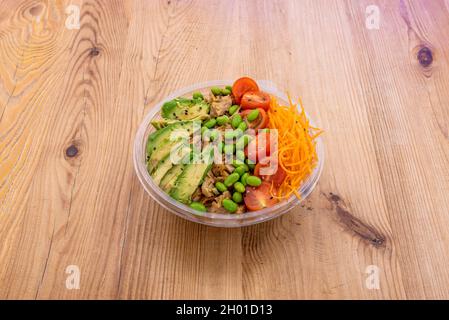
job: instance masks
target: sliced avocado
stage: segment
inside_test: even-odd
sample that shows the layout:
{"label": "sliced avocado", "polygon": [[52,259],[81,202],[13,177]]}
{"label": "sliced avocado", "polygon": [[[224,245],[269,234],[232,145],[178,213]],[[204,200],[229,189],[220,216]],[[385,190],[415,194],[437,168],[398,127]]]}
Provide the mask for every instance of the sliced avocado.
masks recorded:
{"label": "sliced avocado", "polygon": [[179,122],[179,120],[163,119],[159,120],[154,120],[150,122],[156,130],[158,130],[168,126],[168,125],[175,124]]}
{"label": "sliced avocado", "polygon": [[210,169],[212,165],[207,163],[199,163],[197,164],[193,163],[185,166],[181,173],[176,180],[174,186],[170,189],[169,194],[171,197],[183,203],[188,204],[191,202],[191,197],[199,185],[203,182],[204,178]]}
{"label": "sliced avocado", "polygon": [[[185,144],[185,141],[180,141],[178,145],[173,147],[170,151],[169,154],[159,161],[156,167],[152,172],[151,176],[152,176],[154,182],[159,185],[162,179],[171,168],[176,165],[181,164],[188,163],[188,161],[191,157],[192,147],[190,144]],[[147,168],[150,173],[152,168]],[[146,165],[149,166],[150,162]]]}
{"label": "sliced avocado", "polygon": [[162,179],[170,169],[174,166],[171,160],[170,159],[170,155],[168,155],[168,156],[160,161],[154,171],[151,175],[152,178],[155,184],[159,185]]}
{"label": "sliced avocado", "polygon": [[[187,147],[190,145],[186,141],[181,138],[174,141],[165,141],[163,145],[159,147],[156,147],[156,149],[150,156],[148,160],[147,167],[149,174],[153,174],[160,162],[164,159],[168,157],[168,162],[171,162],[170,155],[173,152],[177,152],[182,147]],[[190,147],[189,150],[190,152]]]}
{"label": "sliced avocado", "polygon": [[[186,122],[179,122],[168,126],[155,132],[150,135],[147,142],[146,153],[147,167],[150,174],[152,174],[159,161],[163,159],[168,155],[169,155],[173,147],[179,146],[179,142],[184,140],[187,138],[181,136],[191,135],[193,132],[193,121],[188,121]],[[179,135],[179,139],[171,140],[175,135]]]}
{"label": "sliced avocado", "polygon": [[209,111],[209,105],[206,101],[199,99],[194,99],[179,98],[166,102],[162,107],[161,113],[163,118],[167,119],[176,120],[204,120],[210,118]]}
{"label": "sliced avocado", "polygon": [[170,189],[172,189],[179,175],[182,173],[185,166],[184,164],[177,164],[179,165],[174,165],[164,176],[161,181],[159,185],[164,192],[169,192]]}

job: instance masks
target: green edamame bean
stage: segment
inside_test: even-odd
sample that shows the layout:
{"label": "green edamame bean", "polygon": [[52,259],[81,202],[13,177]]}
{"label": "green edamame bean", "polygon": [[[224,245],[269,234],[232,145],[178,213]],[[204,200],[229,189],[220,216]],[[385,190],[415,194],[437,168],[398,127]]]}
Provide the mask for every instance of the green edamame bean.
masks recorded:
{"label": "green edamame bean", "polygon": [[212,86],[211,91],[214,96],[218,96],[221,95],[222,91],[219,87],[213,87]]}
{"label": "green edamame bean", "polygon": [[233,172],[235,172],[239,174],[239,176],[242,176],[245,172],[245,168],[241,165],[237,167]]}
{"label": "green edamame bean", "polygon": [[235,130],[234,131],[234,136],[237,138],[239,138],[243,136],[243,131],[238,128]]}
{"label": "green edamame bean", "polygon": [[243,197],[241,193],[239,192],[234,192],[232,196],[233,201],[236,203],[241,203],[243,201]]}
{"label": "green edamame bean", "polygon": [[234,188],[237,192],[241,193],[245,192],[245,187],[242,182],[237,182],[234,184]]}
{"label": "green edamame bean", "polygon": [[226,130],[224,136],[225,140],[231,140],[233,139],[235,135],[234,131],[228,130]]}
{"label": "green edamame bean", "polygon": [[246,131],[248,127],[246,123],[242,121],[239,125],[237,129],[243,131],[241,132],[245,132]]}
{"label": "green edamame bean", "polygon": [[245,161],[248,166],[250,170],[254,170],[255,166],[255,163],[249,159],[246,159]]}
{"label": "green edamame bean", "polygon": [[236,156],[237,160],[240,160],[243,164],[245,159],[245,154],[243,150],[237,150],[236,152]]}
{"label": "green edamame bean", "polygon": [[236,146],[238,150],[242,150],[248,145],[250,138],[250,136],[246,135],[244,135],[238,139],[236,143]]}
{"label": "green edamame bean", "polygon": [[237,211],[238,207],[238,205],[233,201],[229,199],[224,199],[222,202],[223,207],[229,212],[233,213]]}
{"label": "green edamame bean", "polygon": [[192,97],[194,98],[192,99],[199,99],[203,100],[204,98],[201,92],[194,92]]}
{"label": "green edamame bean", "polygon": [[247,119],[250,123],[251,122],[257,119],[259,115],[260,111],[257,109],[252,110],[249,114],[248,113]]}
{"label": "green edamame bean", "polygon": [[210,119],[204,123],[204,126],[210,129],[214,127],[216,125],[217,121],[215,118],[211,118],[213,119]]}
{"label": "green edamame bean", "polygon": [[205,206],[201,203],[197,202],[192,202],[190,205],[191,208],[197,211],[204,212],[208,211],[207,210]]}
{"label": "green edamame bean", "polygon": [[218,117],[215,119],[217,120],[217,124],[221,126],[222,125],[226,125],[229,121],[229,117],[225,115]]}
{"label": "green edamame bean", "polygon": [[250,186],[252,186],[256,187],[260,186],[262,182],[260,178],[255,176],[248,176],[246,179],[246,183]]}
{"label": "green edamame bean", "polygon": [[246,180],[248,176],[249,176],[251,175],[247,172],[245,173],[241,176],[240,181],[245,187],[247,184]]}
{"label": "green edamame bean", "polygon": [[231,90],[224,88],[226,89],[222,89],[221,92],[222,95],[227,96],[225,95],[230,95],[231,94]]}
{"label": "green edamame bean", "polygon": [[240,177],[238,173],[233,172],[233,173],[228,176],[224,181],[224,185],[227,187],[229,187],[233,185],[234,183],[238,181]]}
{"label": "green edamame bean", "polygon": [[227,187],[223,184],[225,183],[220,182],[216,182],[215,185],[216,189],[220,192],[222,193],[226,191],[227,189]]}
{"label": "green edamame bean", "polygon": [[205,132],[208,131],[208,128],[204,126],[202,127],[201,128],[201,133],[203,136]]}
{"label": "green edamame bean", "polygon": [[241,118],[240,114],[235,114],[232,119],[231,122],[231,124],[234,129],[238,128],[238,127],[242,121],[242,116]]}
{"label": "green edamame bean", "polygon": [[213,141],[214,141],[218,138],[219,134],[219,132],[218,131],[214,129],[215,130],[211,130],[210,136],[210,140]]}
{"label": "green edamame bean", "polygon": [[229,115],[233,115],[240,107],[239,105],[232,105],[229,109],[228,112],[231,114]]}
{"label": "green edamame bean", "polygon": [[225,144],[223,148],[224,153],[228,155],[232,155],[234,152],[234,145],[230,144]]}
{"label": "green edamame bean", "polygon": [[232,165],[232,167],[233,165],[235,169],[236,168],[242,165],[241,161],[233,160]]}
{"label": "green edamame bean", "polygon": [[210,138],[210,131],[211,130],[207,129],[207,127],[202,127],[206,129],[204,130],[202,130],[202,136],[203,140],[208,140],[209,142]]}
{"label": "green edamame bean", "polygon": [[223,153],[224,149],[224,142],[221,141],[218,145],[218,149],[219,153]]}

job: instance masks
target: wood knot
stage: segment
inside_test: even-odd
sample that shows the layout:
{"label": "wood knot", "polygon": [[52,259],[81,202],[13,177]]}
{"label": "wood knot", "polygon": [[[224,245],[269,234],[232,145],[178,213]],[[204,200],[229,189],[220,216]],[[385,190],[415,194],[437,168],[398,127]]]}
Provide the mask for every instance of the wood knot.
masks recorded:
{"label": "wood knot", "polygon": [[75,145],[72,144],[72,145],[67,148],[66,151],[66,156],[70,158],[72,158],[76,156],[77,156],[79,150],[78,149]]}
{"label": "wood knot", "polygon": [[33,16],[38,17],[36,16],[40,16],[40,14],[41,14],[43,10],[43,6],[40,4],[38,4],[30,8],[29,13]]}
{"label": "wood knot", "polygon": [[100,49],[96,47],[94,47],[90,49],[89,56],[94,57],[99,55],[100,53]]}
{"label": "wood knot", "polygon": [[421,66],[425,67],[429,67],[432,64],[433,60],[433,55],[431,49],[430,49],[427,47],[423,47],[418,51],[417,58]]}
{"label": "wood knot", "polygon": [[370,244],[377,248],[380,247],[385,247],[386,237],[375,228],[367,224],[360,219],[353,215],[350,211],[348,206],[342,198],[338,195],[331,192],[328,194],[322,193],[328,200],[332,205],[337,215],[339,222],[348,230]]}

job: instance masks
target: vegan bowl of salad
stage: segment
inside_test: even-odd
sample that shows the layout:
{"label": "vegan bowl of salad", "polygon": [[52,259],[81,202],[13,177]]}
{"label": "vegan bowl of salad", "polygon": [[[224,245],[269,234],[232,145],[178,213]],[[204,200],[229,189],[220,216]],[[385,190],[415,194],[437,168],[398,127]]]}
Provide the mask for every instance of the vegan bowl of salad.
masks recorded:
{"label": "vegan bowl of salad", "polygon": [[199,84],[177,91],[152,108],[140,126],[135,139],[133,160],[137,175],[144,188],[160,205],[177,215],[194,222],[221,227],[239,227],[267,221],[286,213],[299,204],[312,192],[321,174],[324,158],[324,147],[320,135],[322,131],[314,126],[304,109],[301,102],[295,103],[287,96],[265,81],[255,81],[246,76],[235,81],[213,81]]}

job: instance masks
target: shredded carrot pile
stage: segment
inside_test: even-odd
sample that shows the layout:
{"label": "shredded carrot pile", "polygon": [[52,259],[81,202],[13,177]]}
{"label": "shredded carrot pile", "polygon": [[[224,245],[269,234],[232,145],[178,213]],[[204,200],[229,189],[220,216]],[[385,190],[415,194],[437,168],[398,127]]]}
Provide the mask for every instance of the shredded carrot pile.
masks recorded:
{"label": "shredded carrot pile", "polygon": [[286,177],[281,185],[277,189],[271,188],[271,195],[279,199],[288,199],[293,193],[298,199],[301,197],[298,191],[301,185],[312,172],[316,165],[318,159],[316,151],[315,140],[323,131],[310,125],[301,102],[299,102],[302,111],[298,110],[297,105],[292,102],[289,95],[289,106],[283,106],[279,104],[276,98],[272,96],[270,106],[268,113],[270,129],[277,129],[278,135],[278,153],[279,165],[286,171]]}

